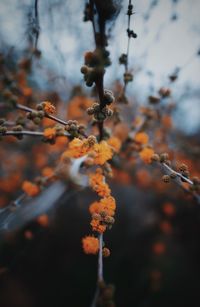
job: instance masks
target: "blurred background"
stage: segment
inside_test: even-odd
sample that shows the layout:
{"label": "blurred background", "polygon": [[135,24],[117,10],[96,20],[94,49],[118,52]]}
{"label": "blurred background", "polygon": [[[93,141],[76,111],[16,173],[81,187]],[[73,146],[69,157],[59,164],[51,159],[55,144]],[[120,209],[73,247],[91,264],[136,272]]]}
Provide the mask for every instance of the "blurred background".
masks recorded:
{"label": "blurred background", "polygon": [[[173,183],[166,185],[161,181],[162,171],[152,166],[143,165],[136,157],[124,162],[115,157],[112,167],[115,177],[109,182],[117,202],[116,221],[112,229],[105,234],[105,240],[111,251],[111,256],[104,261],[105,280],[115,285],[115,301],[117,307],[169,307],[198,307],[200,299],[199,266],[200,250],[199,242],[200,228],[200,205]],[[187,163],[192,176],[199,176],[200,133],[200,24],[199,20],[200,2],[196,0],[133,0],[135,14],[131,20],[131,26],[138,35],[137,39],[131,41],[130,49],[129,66],[134,76],[134,81],[127,88],[129,106],[120,106],[122,120],[117,129],[126,133],[125,123],[132,123],[136,118],[135,111],[148,106],[148,96],[157,94],[161,87],[170,87],[172,95],[163,101],[159,111],[164,113],[162,119],[148,127],[152,144],[159,150],[169,152],[172,161]],[[41,100],[50,100],[55,104],[62,119],[71,118],[85,121],[85,109],[92,103],[91,90],[86,88],[80,71],[85,51],[95,49],[91,23],[82,21],[85,1],[75,0],[56,0],[38,1],[38,19],[35,18],[34,0],[0,0],[1,93],[4,89],[4,77],[11,81],[6,87],[13,86],[22,104],[32,106]],[[96,285],[97,260],[95,256],[87,256],[82,252],[81,240],[83,236],[91,233],[88,206],[97,196],[90,190],[69,186],[66,192],[44,213],[46,218],[33,220],[20,224],[14,232],[9,229],[0,233],[0,306],[5,307],[67,306],[72,307],[90,306]],[[53,167],[67,144],[61,142],[53,146],[41,143],[39,139],[26,138],[22,141],[2,138],[0,145],[0,222],[2,226],[6,206],[21,195],[21,183],[27,178],[31,180],[40,174],[44,168]],[[126,52],[127,40],[126,34],[128,1],[117,1],[121,7],[119,15],[108,24],[109,48],[112,65],[106,70],[105,79],[106,88],[112,88],[116,93],[118,85],[122,83],[124,70],[119,64],[119,56]],[[1,107],[0,117],[7,116],[11,121],[16,115],[6,111]],[[47,196],[41,199],[41,208],[51,199]],[[169,77],[173,75],[177,77],[176,81],[170,83]],[[51,125],[51,122],[43,122],[44,127]],[[36,33],[40,34],[36,43]],[[4,101],[1,95],[0,106]]]}

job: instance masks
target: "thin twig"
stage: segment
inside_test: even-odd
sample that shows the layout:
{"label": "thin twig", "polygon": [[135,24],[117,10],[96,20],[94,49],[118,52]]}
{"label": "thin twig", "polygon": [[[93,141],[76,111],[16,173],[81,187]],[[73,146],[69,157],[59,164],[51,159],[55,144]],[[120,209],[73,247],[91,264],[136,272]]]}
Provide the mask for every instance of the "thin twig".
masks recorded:
{"label": "thin twig", "polygon": [[102,253],[103,247],[103,234],[100,234],[99,237],[99,247],[98,262],[98,281],[103,281],[103,253],[102,255],[103,251]]}
{"label": "thin twig", "polygon": [[165,163],[163,163],[163,165],[170,173],[174,174],[179,177],[184,181],[191,185],[194,185],[194,183],[189,179],[180,173],[174,170],[169,166]]}
{"label": "thin twig", "polygon": [[200,195],[196,193],[194,192],[196,191],[192,191],[186,187],[182,184],[182,181],[186,182],[190,185],[188,186],[194,186],[194,184],[191,180],[180,173],[174,170],[169,166],[165,163],[163,163],[161,164],[163,168],[167,173],[167,174],[171,175],[172,174],[176,175],[176,176],[173,180],[186,192],[193,196],[197,201],[200,205]]}
{"label": "thin twig", "polygon": [[39,21],[38,6],[38,0],[35,0],[34,8],[35,16],[35,49],[37,49],[37,47],[40,31]]}
{"label": "thin twig", "polygon": [[[130,43],[131,36],[129,35],[128,35],[127,50],[126,55],[127,57],[125,67],[125,72],[128,72],[128,59],[129,55]],[[127,31],[130,31],[130,27],[131,15],[128,15],[128,24]],[[129,5],[131,5],[131,0],[129,0]]]}
{"label": "thin twig", "polygon": [[[124,64],[125,68],[125,75],[129,73],[129,68],[128,63],[129,65],[129,60],[130,42],[132,37],[136,38],[138,36],[130,29],[131,23],[131,17],[134,13],[132,11],[133,8],[131,0],[129,0],[127,15],[128,15],[127,28],[127,34],[128,38],[127,43],[127,48],[125,56],[126,56],[126,59]],[[126,89],[128,82],[124,80],[123,93],[125,96]]]}
{"label": "thin twig", "polygon": [[[20,131],[15,131],[9,130],[11,131],[5,131],[7,132],[0,133],[0,136],[23,136],[25,135],[34,136],[38,137],[36,136],[44,136],[44,132],[34,131],[28,131],[24,130]],[[66,132],[62,135],[68,137],[70,136],[70,134]]]}
{"label": "thin twig", "polygon": [[104,281],[103,274],[103,256],[102,252],[103,248],[103,234],[99,234],[99,245],[98,262],[98,269],[97,284],[96,289],[93,300],[91,306],[92,307],[96,307],[97,302],[99,295],[99,287],[98,283]]}
{"label": "thin twig", "polygon": [[[65,121],[61,119],[57,118],[57,117],[50,114],[45,113],[44,117],[45,115],[45,117],[53,120],[63,125],[67,125],[68,123]],[[35,110],[31,108],[20,104],[18,104],[17,103],[16,108],[21,110],[24,111],[29,112],[29,113],[34,111]]]}
{"label": "thin twig", "polygon": [[43,136],[43,132],[31,131],[27,131],[23,130],[25,131],[21,130],[23,131],[7,131],[1,134],[0,135],[1,136],[21,136],[25,135],[36,136]]}

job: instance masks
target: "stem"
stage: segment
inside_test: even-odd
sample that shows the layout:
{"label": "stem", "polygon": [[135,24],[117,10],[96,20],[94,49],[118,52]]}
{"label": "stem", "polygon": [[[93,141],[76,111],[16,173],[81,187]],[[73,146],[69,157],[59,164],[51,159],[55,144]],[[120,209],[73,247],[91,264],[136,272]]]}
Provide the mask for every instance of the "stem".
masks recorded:
{"label": "stem", "polygon": [[33,109],[23,105],[19,104],[18,105],[17,103],[16,108],[22,110],[23,111],[30,112],[35,111]]}
{"label": "stem", "polygon": [[[128,60],[130,45],[130,38],[132,38],[128,35],[127,50],[127,54],[126,52],[127,58],[127,59],[125,67],[125,72],[128,72]],[[130,25],[131,15],[128,15],[128,24],[127,31],[131,30],[130,29]],[[129,0],[129,5],[131,5],[131,0]]]}
{"label": "stem", "polygon": [[67,122],[54,116],[50,114],[45,114],[45,118],[46,117],[59,123],[65,125],[67,125]]}
{"label": "stem", "polygon": [[[21,135],[24,136],[22,135],[37,136],[44,136],[44,133],[43,132],[33,131],[29,131],[24,130],[20,131],[7,131],[1,134],[0,132],[0,136],[17,136]],[[67,136],[71,136],[67,133],[64,133],[64,136],[69,137]]]}
{"label": "stem", "polygon": [[[100,36],[100,40],[98,41],[97,39],[94,18],[94,1],[92,0],[90,0],[90,5],[92,13],[91,19],[92,23],[94,36],[96,48],[102,49],[103,50],[105,46],[104,44],[105,36],[105,20],[99,16],[99,21],[98,19],[99,24]],[[104,98],[103,100],[104,94],[104,72],[102,71],[103,72],[99,73],[98,77],[95,82],[99,98],[100,110],[101,110],[105,107]],[[98,125],[99,132],[99,136],[100,142],[103,138],[103,127],[104,123],[103,122],[99,122]]]}
{"label": "stem", "polygon": [[103,255],[102,251],[103,247],[103,234],[100,234],[99,237],[99,247],[98,262],[98,281],[103,281]]}
{"label": "stem", "polygon": [[169,166],[165,163],[162,163],[163,170],[164,168],[170,176],[170,174],[174,174],[179,178],[175,178],[172,180],[175,180],[180,187],[186,192],[190,194],[196,199],[199,204],[200,204],[200,195],[196,193],[191,191],[182,184],[181,179],[186,182],[191,186],[195,185],[194,184],[192,181],[180,173],[174,170]]}
{"label": "stem", "polygon": [[[47,118],[49,118],[61,124],[66,125],[67,125],[67,122],[61,119],[57,118],[57,117],[50,114],[45,113],[44,117],[45,116]],[[33,109],[28,107],[20,104],[17,104],[16,107],[21,110],[24,111],[29,112],[29,113],[35,110]]]}
{"label": "stem", "polygon": [[[44,117],[48,118],[65,126],[66,124],[67,126],[68,122],[56,117],[56,116],[46,113],[45,113]],[[36,110],[33,109],[20,104],[17,104],[16,107],[17,109],[27,112],[31,113],[31,112]],[[85,133],[81,133],[81,135],[85,137],[86,139],[87,137],[87,135]],[[70,134],[65,133],[64,135],[66,136],[70,136]]]}
{"label": "stem", "polygon": [[97,302],[99,295],[99,287],[98,282],[104,281],[103,274],[103,256],[102,252],[103,246],[103,234],[99,234],[99,245],[98,262],[98,269],[97,284],[96,289],[93,300],[91,306],[92,307],[96,307]]}
{"label": "stem", "polygon": [[5,133],[1,134],[0,135],[1,136],[7,136],[11,135],[15,136],[24,135],[39,136],[43,136],[43,132],[31,131],[6,131]]}
{"label": "stem", "polygon": [[34,30],[36,30],[35,37],[35,49],[37,49],[37,46],[39,37],[40,29],[39,23],[38,8],[38,0],[35,0],[34,8],[35,16],[36,29]]}
{"label": "stem", "polygon": [[38,0],[35,0],[35,6],[34,4],[35,12],[35,17],[37,20],[38,16]]}
{"label": "stem", "polygon": [[163,163],[163,165],[170,173],[175,174],[180,178],[187,182],[188,184],[193,185],[194,183],[189,179],[180,173],[176,171],[175,171],[169,166],[165,163]]}
{"label": "stem", "polygon": [[[130,44],[131,36],[129,35],[129,31],[132,31],[130,30],[131,16],[133,14],[128,14],[127,31],[128,39],[127,43],[126,58],[126,62],[124,66],[125,66],[125,73],[128,73],[129,69],[128,64],[129,60],[129,56]],[[125,81],[124,83],[123,90],[123,94],[125,95],[127,84],[128,82]],[[131,1],[132,0],[129,0],[129,4],[127,5],[131,5],[132,4]]]}

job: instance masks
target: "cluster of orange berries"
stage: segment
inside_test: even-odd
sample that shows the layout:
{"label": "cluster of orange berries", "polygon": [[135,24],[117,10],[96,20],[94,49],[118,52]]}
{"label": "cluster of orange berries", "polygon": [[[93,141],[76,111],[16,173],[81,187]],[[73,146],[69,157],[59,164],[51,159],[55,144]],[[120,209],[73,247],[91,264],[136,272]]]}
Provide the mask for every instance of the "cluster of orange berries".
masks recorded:
{"label": "cluster of orange berries", "polygon": [[102,141],[99,143],[97,143],[96,137],[92,135],[87,138],[88,139],[83,139],[75,138],[70,142],[68,148],[62,155],[62,160],[65,161],[65,159],[72,158],[79,158],[83,156],[88,155],[92,161],[92,164],[102,165],[107,161],[112,158],[114,152],[111,146],[106,141]]}
{"label": "cluster of orange berries", "polygon": [[[90,235],[91,236],[87,236],[82,239],[82,245],[83,249],[86,254],[92,254],[94,255],[98,253],[99,249],[99,239],[95,237]],[[108,248],[104,247],[103,246],[102,253],[103,257],[109,257],[110,255],[110,250]]]}
{"label": "cluster of orange berries", "polygon": [[99,239],[93,236],[87,236],[82,239],[82,245],[85,253],[88,254],[97,254],[99,250]]}
{"label": "cluster of orange berries", "polygon": [[99,233],[103,233],[108,228],[110,229],[115,221],[113,216],[114,216],[116,208],[116,203],[114,197],[110,196],[101,199],[92,203],[89,208],[89,210],[92,216],[92,219],[90,224],[92,227],[93,231],[95,231]]}
{"label": "cluster of orange berries", "polygon": [[[102,169],[98,167],[95,171],[95,173],[89,173],[89,184],[94,191],[101,197],[101,199],[92,203],[89,208],[89,211],[92,217],[91,223],[90,224],[93,231],[98,233],[103,234],[107,228],[110,229],[114,222],[114,217],[116,208],[116,204],[115,200],[111,195],[111,191],[108,185],[105,181],[105,175]],[[112,156],[115,151],[119,150],[120,146],[116,139],[110,141],[114,149],[105,141],[99,143],[93,142],[89,145],[93,145],[90,148],[88,145],[88,140],[81,140],[77,139],[75,142],[79,142],[80,147],[74,151],[75,147],[74,148],[74,140],[71,142],[72,146],[67,153],[67,156],[76,156],[78,151],[78,157],[87,153],[89,153],[93,160],[93,164],[102,165],[105,173],[109,173],[111,171],[107,162]],[[99,240],[93,236],[88,236],[82,239],[83,249],[86,254],[96,254],[99,249]],[[103,247],[102,253],[104,257],[108,257],[110,254],[109,248]]]}
{"label": "cluster of orange berries", "polygon": [[74,138],[70,143],[69,141],[68,149],[63,153],[61,158],[63,162],[64,161],[69,159],[67,158],[79,158],[84,156],[88,154],[92,149],[96,143],[97,141],[95,136],[92,135],[87,138],[88,139],[84,139]]}
{"label": "cluster of orange berries", "polygon": [[[102,198],[98,201],[93,202],[90,206],[89,209],[92,219],[90,224],[92,228],[93,231],[98,233],[100,234],[104,233],[107,228],[110,229],[115,221],[114,218],[116,207],[116,203],[114,197],[111,196],[111,191],[109,187],[106,183],[105,180],[105,176],[103,175],[103,171],[99,168],[97,168],[95,173],[90,175],[89,183],[93,190]],[[105,248],[103,250],[103,254],[106,258],[107,257],[111,254],[110,253],[109,249]]]}
{"label": "cluster of orange berries", "polygon": [[90,174],[89,181],[90,186],[91,186],[96,193],[101,197],[108,197],[110,195],[111,191],[108,185],[105,181],[105,175],[104,177],[103,172],[99,167],[94,174]]}

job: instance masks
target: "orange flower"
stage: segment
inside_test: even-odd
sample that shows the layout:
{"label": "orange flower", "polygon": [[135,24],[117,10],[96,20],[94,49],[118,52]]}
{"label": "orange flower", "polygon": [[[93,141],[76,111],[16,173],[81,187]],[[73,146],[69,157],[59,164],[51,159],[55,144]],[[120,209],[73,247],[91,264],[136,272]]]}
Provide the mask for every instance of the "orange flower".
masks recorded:
{"label": "orange flower", "polygon": [[97,254],[99,249],[99,240],[93,236],[86,236],[86,237],[82,239],[82,243],[83,249],[86,254]]}
{"label": "orange flower", "polygon": [[106,225],[102,225],[100,222],[100,221],[93,219],[92,220],[90,224],[92,227],[93,231],[95,231],[101,233],[105,232],[106,228]]}
{"label": "orange flower", "polygon": [[88,144],[87,140],[82,140],[78,138],[74,138],[69,144],[68,150],[65,151],[62,156],[62,159],[67,158],[65,157],[72,158],[77,158],[81,157],[85,155],[89,152],[90,148],[89,144]]}
{"label": "orange flower", "polygon": [[91,214],[91,215],[95,213],[99,213],[99,206],[100,208],[99,203],[100,202],[96,201],[92,203],[89,207],[89,211]]}
{"label": "orange flower", "polygon": [[109,216],[114,216],[116,207],[116,203],[114,198],[111,196],[101,199],[98,203],[97,201],[92,203],[89,208],[89,210],[91,214],[98,213],[98,214],[103,213]]}
{"label": "orange flower", "polygon": [[102,173],[101,169],[97,169],[95,174],[90,174],[89,179],[89,183],[90,185],[97,194],[102,197],[106,197],[110,195],[111,191],[109,187],[105,182],[105,178]]}
{"label": "orange flower", "polygon": [[46,128],[43,133],[44,137],[50,140],[53,139],[56,135],[56,129],[54,128]]}
{"label": "orange flower", "polygon": [[108,139],[108,144],[112,147],[113,151],[118,152],[119,152],[119,151],[121,147],[121,140],[120,142],[119,138],[115,137],[111,137],[113,138]]}
{"label": "orange flower", "polygon": [[41,104],[43,104],[44,111],[47,113],[54,114],[56,110],[55,106],[50,103],[52,102],[46,101],[45,101]]}
{"label": "orange flower", "polygon": [[113,153],[110,147],[106,141],[101,141],[101,142],[94,145],[94,163],[97,164],[102,165],[107,161],[112,158]]}
{"label": "orange flower", "polygon": [[138,132],[135,136],[134,140],[138,143],[143,144],[147,144],[149,140],[149,138],[147,134],[143,132]]}
{"label": "orange flower", "polygon": [[154,150],[152,148],[146,147],[145,148],[141,150],[139,154],[141,159],[146,163],[149,164],[151,163],[151,158],[154,153]]}
{"label": "orange flower", "polygon": [[116,203],[114,197],[110,196],[105,198],[104,198],[100,200],[101,207],[101,211],[104,211],[107,215],[112,216],[114,215],[116,207]]}
{"label": "orange flower", "polygon": [[37,195],[39,192],[39,187],[35,184],[32,183],[28,181],[24,181],[22,185],[22,189],[27,195],[32,196],[32,197]]}

